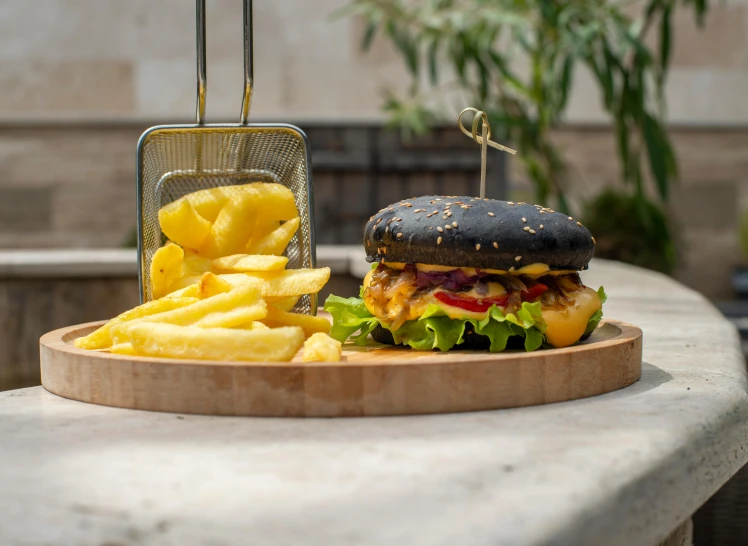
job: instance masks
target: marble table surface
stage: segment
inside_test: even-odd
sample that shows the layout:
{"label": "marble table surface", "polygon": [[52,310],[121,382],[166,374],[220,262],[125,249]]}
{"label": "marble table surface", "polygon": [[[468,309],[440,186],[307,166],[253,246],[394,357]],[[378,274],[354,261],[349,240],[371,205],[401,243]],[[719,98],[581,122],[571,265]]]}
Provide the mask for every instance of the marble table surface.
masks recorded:
{"label": "marble table surface", "polygon": [[296,420],[204,417],[122,410],[68,401],[36,388],[0,393],[0,544],[7,546],[80,546],[367,545],[654,545],[687,518],[748,460],[748,399],[745,367],[735,330],[704,298],[667,278],[632,267],[597,261],[584,277],[591,287],[603,283],[609,295],[606,315],[639,325],[644,331],[643,379],[628,388],[590,399],[522,409],[417,417]]}

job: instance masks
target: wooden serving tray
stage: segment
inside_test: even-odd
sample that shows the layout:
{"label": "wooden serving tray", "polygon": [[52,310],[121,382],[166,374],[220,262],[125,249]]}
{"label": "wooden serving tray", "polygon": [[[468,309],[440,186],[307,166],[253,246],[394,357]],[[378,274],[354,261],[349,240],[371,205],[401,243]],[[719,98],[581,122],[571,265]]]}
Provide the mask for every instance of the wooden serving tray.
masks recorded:
{"label": "wooden serving tray", "polygon": [[495,354],[475,351],[421,352],[373,343],[361,348],[348,343],[343,346],[344,360],[338,363],[303,363],[298,356],[290,363],[257,363],[183,360],[125,356],[77,349],[72,344],[73,340],[92,331],[105,322],[90,323],[60,329],[44,335],[40,341],[42,385],[50,392],[74,400],[124,408],[182,413],[239,416],[320,417],[401,415],[443,413],[507,408],[560,402],[598,395],[626,387],[639,379],[641,374],[642,332],[635,326],[608,319],[587,340],[576,347],[530,352],[513,351]]}

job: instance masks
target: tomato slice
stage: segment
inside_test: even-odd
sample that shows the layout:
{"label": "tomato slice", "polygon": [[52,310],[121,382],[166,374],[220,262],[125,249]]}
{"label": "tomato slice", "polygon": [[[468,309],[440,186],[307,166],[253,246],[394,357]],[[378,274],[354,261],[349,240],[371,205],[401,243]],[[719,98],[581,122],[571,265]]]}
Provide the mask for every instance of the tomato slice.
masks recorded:
{"label": "tomato slice", "polygon": [[[472,312],[481,313],[485,312],[493,305],[503,308],[508,304],[509,296],[503,296],[488,298],[474,298],[462,296],[449,292],[441,291],[435,293],[434,297],[441,302],[445,304]],[[548,286],[538,283],[527,290],[521,291],[521,300],[531,302],[535,300],[546,291],[548,290]]]}
{"label": "tomato slice", "polygon": [[503,308],[507,305],[509,298],[505,296],[489,298],[482,298],[478,299],[474,298],[460,296],[447,292],[436,292],[434,295],[435,298],[445,304],[472,312],[486,312],[493,304]]}
{"label": "tomato slice", "polygon": [[548,286],[538,283],[533,286],[527,290],[521,292],[521,297],[522,301],[526,301],[531,302],[537,299],[541,295],[548,290]]}

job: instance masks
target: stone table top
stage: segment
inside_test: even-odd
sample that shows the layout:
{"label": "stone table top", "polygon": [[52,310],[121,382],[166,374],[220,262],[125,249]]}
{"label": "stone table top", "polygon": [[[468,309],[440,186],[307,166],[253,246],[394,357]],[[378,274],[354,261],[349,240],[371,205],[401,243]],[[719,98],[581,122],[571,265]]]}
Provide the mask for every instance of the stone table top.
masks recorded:
{"label": "stone table top", "polygon": [[603,283],[609,295],[606,315],[639,325],[644,331],[643,379],[626,389],[593,398],[530,408],[434,416],[342,419],[264,419],[194,416],[123,410],[68,401],[36,388],[0,393],[0,544],[9,546],[86,545],[104,546],[347,545],[407,544],[412,545],[654,545],[685,520],[748,460],[748,404],[746,373],[735,329],[701,296],[663,276],[619,264],[597,261],[584,277],[591,287]]}

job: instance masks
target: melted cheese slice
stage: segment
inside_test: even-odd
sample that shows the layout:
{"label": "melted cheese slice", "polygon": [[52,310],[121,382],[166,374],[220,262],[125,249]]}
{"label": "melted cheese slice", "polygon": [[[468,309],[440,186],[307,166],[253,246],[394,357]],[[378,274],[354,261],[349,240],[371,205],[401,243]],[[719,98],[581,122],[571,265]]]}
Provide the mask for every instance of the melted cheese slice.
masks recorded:
{"label": "melted cheese slice", "polygon": [[[415,320],[422,315],[430,304],[435,304],[439,305],[446,315],[452,319],[460,319],[471,318],[477,320],[482,320],[488,315],[487,311],[483,312],[473,312],[457,307],[449,305],[437,299],[434,295],[439,292],[450,292],[436,288],[435,290],[422,297],[416,305],[412,305],[408,320]],[[461,292],[459,296],[478,299],[499,297],[507,294],[505,289],[500,283],[487,283],[488,292],[484,294],[478,294],[474,289],[465,292]]]}
{"label": "melted cheese slice", "polygon": [[590,288],[586,288],[575,294],[575,303],[562,311],[548,310],[542,310],[542,316],[547,325],[545,335],[548,342],[556,348],[566,347],[578,341],[584,333],[589,320],[593,314],[602,308],[602,304],[596,292]]}
{"label": "melted cheese slice", "polygon": [[[488,312],[472,312],[461,308],[448,305],[435,298],[435,293],[440,292],[448,292],[438,288],[415,299],[411,299],[415,288],[402,282],[389,287],[385,292],[386,302],[376,302],[365,296],[364,302],[370,312],[376,315],[376,303],[383,306],[386,319],[393,320],[405,307],[409,306],[407,320],[416,320],[421,317],[431,303],[439,305],[448,317],[454,319],[470,318],[478,320],[484,319]],[[479,295],[474,288],[469,291],[461,292],[461,296],[478,299],[499,297],[506,294],[506,289],[499,283],[491,282],[486,284],[487,292]],[[373,269],[364,278],[364,288],[370,285]]]}
{"label": "melted cheese slice", "polygon": [[[480,269],[484,273],[502,275],[523,275],[532,277],[546,275],[562,275],[576,272],[572,270],[551,270],[547,264],[539,263],[534,263],[522,267],[518,269],[513,269],[509,271],[490,269]],[[477,274],[475,268],[465,267],[444,266],[438,265],[415,263],[416,267],[419,271],[428,272],[446,272],[460,269],[468,276],[473,276]],[[384,262],[384,265],[392,269],[401,270],[405,267],[406,263],[394,262]]]}

